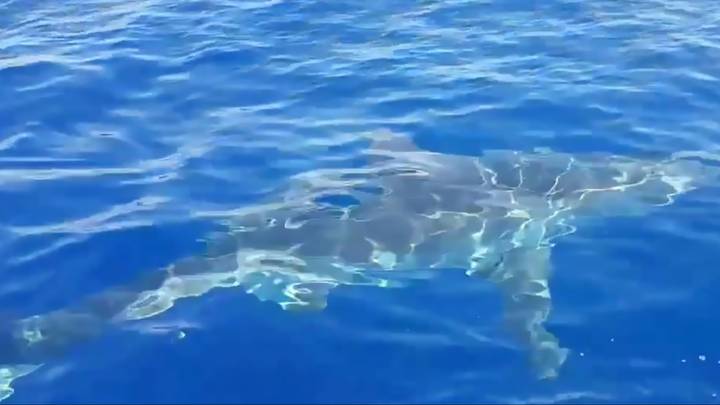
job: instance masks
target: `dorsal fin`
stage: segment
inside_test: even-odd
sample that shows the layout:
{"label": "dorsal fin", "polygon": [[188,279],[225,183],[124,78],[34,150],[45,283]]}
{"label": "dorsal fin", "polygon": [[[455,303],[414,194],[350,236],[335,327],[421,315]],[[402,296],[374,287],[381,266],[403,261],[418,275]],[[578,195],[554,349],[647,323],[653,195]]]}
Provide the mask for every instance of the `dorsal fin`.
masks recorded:
{"label": "dorsal fin", "polygon": [[374,132],[369,135],[371,142],[369,149],[379,152],[405,152],[418,151],[420,150],[411,137],[405,134],[393,132],[387,129],[383,129]]}

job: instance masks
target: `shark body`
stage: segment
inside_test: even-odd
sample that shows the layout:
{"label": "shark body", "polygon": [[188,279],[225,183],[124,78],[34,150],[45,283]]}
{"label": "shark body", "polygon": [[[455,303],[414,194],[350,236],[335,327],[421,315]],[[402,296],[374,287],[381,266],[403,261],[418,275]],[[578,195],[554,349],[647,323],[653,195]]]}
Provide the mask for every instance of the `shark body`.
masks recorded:
{"label": "shark body", "polygon": [[384,132],[371,135],[370,146],[362,151],[369,163],[361,168],[313,170],[291,178],[286,189],[268,203],[241,208],[223,220],[228,231],[208,237],[207,250],[202,256],[187,258],[158,271],[149,273],[132,285],[116,287],[89,298],[78,305],[13,321],[0,332],[0,399],[12,394],[11,382],[63,353],[69,347],[99,334],[105,326],[150,318],[169,310],[180,299],[201,296],[216,288],[239,288],[289,310],[317,310],[326,307],[328,294],[339,285],[373,285],[392,288],[397,280],[383,275],[417,269],[462,269],[471,277],[492,282],[501,290],[507,328],[527,350],[538,378],[556,378],[568,352],[545,326],[551,307],[550,281],[552,248],[557,238],[574,232],[577,218],[645,212],[651,207],[671,204],[675,197],[692,189],[710,174],[706,165],[682,156],[659,162],[604,155],[577,156],[547,152],[488,151],[479,157],[442,154],[419,149],[408,136]]}

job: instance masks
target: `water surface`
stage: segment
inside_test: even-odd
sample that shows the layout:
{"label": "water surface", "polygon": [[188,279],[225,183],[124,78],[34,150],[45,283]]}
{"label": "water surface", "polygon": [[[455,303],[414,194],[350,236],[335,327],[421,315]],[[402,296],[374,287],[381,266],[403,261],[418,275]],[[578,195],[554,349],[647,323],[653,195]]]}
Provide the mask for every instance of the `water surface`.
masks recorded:
{"label": "water surface", "polygon": [[[212,219],[193,213],[230,211],[265,200],[292,175],[314,169],[361,166],[359,134],[385,129],[410,134],[423,149],[474,157],[489,149],[533,150],[540,147],[573,154],[595,152],[658,160],[682,150],[718,151],[720,94],[720,7],[714,1],[402,1],[372,4],[355,1],[40,1],[5,0],[0,5],[0,251],[0,319],[12,320],[69,306],[88,296],[203,250],[202,238],[219,227]],[[607,218],[585,226],[556,244],[553,262],[553,314],[547,326],[572,350],[559,378],[551,382],[534,379],[524,353],[503,330],[500,294],[487,283],[469,281],[462,273],[448,272],[404,289],[345,287],[335,290],[325,311],[298,315],[238,290],[225,289],[179,303],[174,309],[133,328],[116,328],[55,358],[36,371],[13,382],[14,393],[6,403],[171,402],[718,402],[720,374],[716,255],[720,222],[716,215],[720,188],[711,185],[680,196],[674,204],[641,217]]]}

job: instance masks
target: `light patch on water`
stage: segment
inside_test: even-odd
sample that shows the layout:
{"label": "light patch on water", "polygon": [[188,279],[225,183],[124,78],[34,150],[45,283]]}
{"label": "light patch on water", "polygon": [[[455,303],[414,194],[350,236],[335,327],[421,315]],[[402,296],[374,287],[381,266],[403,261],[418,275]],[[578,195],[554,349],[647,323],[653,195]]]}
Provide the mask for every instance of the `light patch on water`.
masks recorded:
{"label": "light patch on water", "polygon": [[11,396],[14,392],[14,390],[11,386],[12,382],[19,378],[20,378],[33,372],[42,366],[42,364],[35,365],[31,364],[17,364],[19,365],[4,366],[0,365],[0,401],[1,401]]}
{"label": "light patch on water", "polygon": [[161,286],[155,290],[141,292],[136,300],[125,308],[115,319],[136,320],[146,319],[160,314],[172,308],[176,300],[183,298],[200,296],[217,287],[233,287],[239,285],[239,280],[234,273],[212,273],[194,275],[172,276],[167,278]]}
{"label": "light patch on water", "polygon": [[515,218],[519,218],[530,219],[531,217],[528,211],[521,209],[513,209],[509,211],[508,210],[507,217]]}
{"label": "light patch on water", "polygon": [[0,151],[8,150],[12,148],[17,144],[24,139],[32,137],[31,133],[17,133],[19,134],[12,135],[4,139],[0,140]]}
{"label": "light patch on water", "polygon": [[672,187],[676,191],[667,195],[667,203],[659,205],[668,205],[673,203],[676,196],[687,192],[694,188],[690,185],[693,180],[691,177],[683,176],[673,176],[663,175],[660,179]]}
{"label": "light patch on water", "polygon": [[146,196],[127,203],[115,205],[101,212],[81,219],[66,221],[57,224],[34,226],[17,226],[9,229],[17,235],[24,237],[38,235],[44,235],[56,233],[67,234],[81,234],[101,232],[133,226],[138,226],[144,224],[151,224],[152,220],[147,220],[117,219],[147,211],[153,211],[170,200],[169,198],[158,196]]}
{"label": "light patch on water", "polygon": [[382,249],[379,243],[372,239],[367,237],[364,239],[371,244],[373,248],[371,255],[371,262],[379,265],[382,269],[390,270],[394,268],[398,262],[398,259],[396,254],[392,252],[388,251]]}
{"label": "light patch on water", "polygon": [[590,391],[575,391],[573,392],[565,392],[547,396],[532,396],[528,398],[499,398],[498,402],[503,403],[520,405],[531,404],[545,404],[568,403],[579,402],[582,400],[593,402],[594,401],[613,401],[613,396]]}
{"label": "light patch on water", "polygon": [[614,176],[613,179],[614,180],[619,183],[624,183],[628,181],[629,179],[629,173],[626,171],[621,171],[621,174],[617,176]]}
{"label": "light patch on water", "polygon": [[676,152],[672,154],[672,158],[677,159],[697,158],[709,161],[712,161],[720,163],[720,152],[716,151],[707,151],[699,150],[697,151],[684,151]]}
{"label": "light patch on water", "polygon": [[374,251],[373,253],[372,260],[383,268],[389,270],[393,268],[397,263],[397,259],[396,255],[392,252],[386,251]]}
{"label": "light patch on water", "polygon": [[40,327],[41,317],[37,315],[25,319],[21,321],[20,334],[21,338],[30,346],[42,341],[46,338],[45,337]]}

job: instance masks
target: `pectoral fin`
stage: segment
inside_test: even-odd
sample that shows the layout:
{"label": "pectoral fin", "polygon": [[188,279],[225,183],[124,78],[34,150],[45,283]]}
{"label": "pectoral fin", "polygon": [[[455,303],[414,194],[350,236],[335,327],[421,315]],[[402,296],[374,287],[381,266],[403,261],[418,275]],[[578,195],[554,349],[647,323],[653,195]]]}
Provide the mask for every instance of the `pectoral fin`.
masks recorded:
{"label": "pectoral fin", "polygon": [[550,247],[518,247],[504,252],[502,261],[490,279],[500,288],[503,297],[505,324],[509,331],[530,353],[530,358],[538,378],[542,379],[555,378],[568,355],[568,350],[560,347],[558,339],[546,329],[545,324],[551,309],[551,295],[549,290],[550,262]]}

